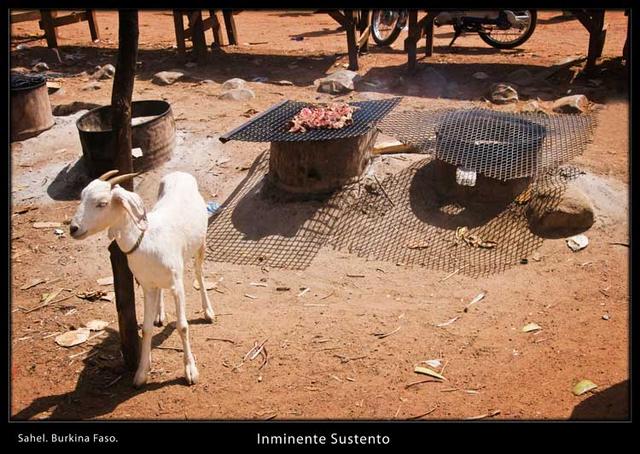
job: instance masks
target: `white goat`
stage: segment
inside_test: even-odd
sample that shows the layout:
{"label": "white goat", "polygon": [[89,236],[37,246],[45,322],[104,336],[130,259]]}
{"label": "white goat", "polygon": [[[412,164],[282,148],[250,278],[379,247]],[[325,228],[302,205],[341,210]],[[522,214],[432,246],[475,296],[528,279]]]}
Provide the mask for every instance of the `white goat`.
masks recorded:
{"label": "white goat", "polygon": [[114,176],[118,171],[110,171],[90,183],[82,191],[80,204],[70,225],[70,235],[76,239],[82,239],[108,229],[109,239],[115,239],[120,249],[127,255],[129,267],[144,291],[144,311],[143,334],[140,362],[134,378],[134,385],[138,387],[146,383],[151,361],[151,346],[153,323],[161,327],[165,317],[161,289],[170,289],[175,300],[177,319],[177,328],[183,343],[185,375],[189,385],[197,382],[198,372],[189,342],[189,330],[185,311],[184,262],[195,255],[195,273],[200,286],[202,305],[206,320],[213,323],[214,315],[207,293],[202,273],[207,225],[207,209],[193,176],[182,172],[176,172],[166,175],[161,181],[158,196],[158,200],[152,211],[147,214],[142,199],[136,194],[126,190],[117,184],[132,178],[137,174]]}

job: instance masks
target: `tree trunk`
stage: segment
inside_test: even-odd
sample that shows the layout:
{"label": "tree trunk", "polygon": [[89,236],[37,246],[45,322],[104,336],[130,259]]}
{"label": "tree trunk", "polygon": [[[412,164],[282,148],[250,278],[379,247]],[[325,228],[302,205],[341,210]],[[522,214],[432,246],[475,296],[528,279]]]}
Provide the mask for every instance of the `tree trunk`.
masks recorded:
{"label": "tree trunk", "polygon": [[276,186],[289,192],[314,194],[331,192],[340,188],[346,184],[357,180],[365,169],[369,161],[371,151],[378,133],[376,129],[371,129],[367,134],[351,138],[317,141],[295,142],[272,142],[270,150],[269,175],[270,179]]}
{"label": "tree trunk", "polygon": [[[133,172],[131,149],[131,106],[138,47],[138,10],[120,10],[119,15],[119,48],[114,79],[111,102],[113,111],[112,126],[117,136],[117,149],[115,155],[114,168],[119,170],[121,174]],[[114,241],[109,247],[111,263],[114,277],[114,284],[122,352],[125,364],[131,370],[137,368],[140,348],[135,307],[135,297],[133,281],[133,276],[128,266],[126,255],[122,252]],[[123,188],[133,191],[133,179],[122,183]]]}

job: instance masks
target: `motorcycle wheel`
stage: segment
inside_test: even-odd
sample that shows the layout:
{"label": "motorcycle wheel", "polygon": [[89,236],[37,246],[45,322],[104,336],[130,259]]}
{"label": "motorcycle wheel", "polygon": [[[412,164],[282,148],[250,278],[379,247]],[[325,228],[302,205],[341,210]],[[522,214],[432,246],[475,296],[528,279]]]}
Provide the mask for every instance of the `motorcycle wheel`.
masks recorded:
{"label": "motorcycle wheel", "polygon": [[511,49],[519,46],[528,40],[535,30],[537,22],[537,12],[533,10],[517,10],[513,12],[520,17],[527,17],[527,22],[525,27],[521,30],[512,31],[513,27],[506,30],[495,29],[488,32],[478,32],[480,37],[484,42],[493,47],[499,49]]}
{"label": "motorcycle wheel", "polygon": [[373,10],[372,19],[371,34],[376,44],[380,46],[390,46],[398,37],[402,29],[398,22],[400,18],[400,12],[391,10]]}

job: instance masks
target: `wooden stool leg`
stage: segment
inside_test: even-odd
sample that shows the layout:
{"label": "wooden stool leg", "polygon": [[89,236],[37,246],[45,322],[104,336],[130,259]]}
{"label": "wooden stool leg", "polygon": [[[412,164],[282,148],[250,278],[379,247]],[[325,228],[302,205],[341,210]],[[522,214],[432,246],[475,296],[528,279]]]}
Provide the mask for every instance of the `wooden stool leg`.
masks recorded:
{"label": "wooden stool leg", "polygon": [[204,62],[207,58],[207,49],[202,18],[202,14],[200,10],[190,12],[189,19],[193,46],[198,62]]}
{"label": "wooden stool leg", "polygon": [[349,60],[349,65],[348,69],[354,71],[358,70],[358,61],[356,37],[356,25],[353,10],[345,10],[344,14],[346,19],[344,25],[346,29]]}
{"label": "wooden stool leg", "polygon": [[92,42],[99,42],[100,38],[99,30],[97,22],[95,10],[87,10],[86,13],[90,31]]}
{"label": "wooden stool leg", "polygon": [[213,37],[213,46],[219,47],[223,45],[223,41],[222,30],[221,25],[215,10],[209,10],[211,20],[211,24]]}
{"label": "wooden stool leg", "polygon": [[44,31],[47,44],[49,48],[57,48],[58,46],[57,39],[58,35],[53,19],[56,13],[51,10],[41,10],[40,12],[41,16],[40,27]]}
{"label": "wooden stool leg", "polygon": [[420,36],[420,31],[418,28],[418,23],[417,19],[418,15],[418,10],[409,10],[409,36],[405,40],[405,49],[408,55],[408,66],[409,70],[413,70],[416,66],[417,56],[417,42]]}
{"label": "wooden stool leg", "polygon": [[186,59],[185,36],[184,30],[183,15],[182,11],[173,10],[174,25],[178,52],[178,57],[180,61],[184,61]]}
{"label": "wooden stool leg", "polygon": [[433,52],[433,38],[434,16],[432,12],[427,12],[427,16],[425,19],[424,27],[425,35],[425,56],[428,57],[432,56]]}
{"label": "wooden stool leg", "polygon": [[366,53],[368,50],[368,44],[370,32],[371,31],[370,24],[371,19],[370,18],[371,14],[370,10],[365,9],[360,11],[360,18],[359,27],[360,37],[358,43],[358,48],[361,53]]}
{"label": "wooden stool leg", "polygon": [[223,10],[223,16],[227,33],[228,40],[230,45],[238,45],[238,37],[234,18],[231,10]]}

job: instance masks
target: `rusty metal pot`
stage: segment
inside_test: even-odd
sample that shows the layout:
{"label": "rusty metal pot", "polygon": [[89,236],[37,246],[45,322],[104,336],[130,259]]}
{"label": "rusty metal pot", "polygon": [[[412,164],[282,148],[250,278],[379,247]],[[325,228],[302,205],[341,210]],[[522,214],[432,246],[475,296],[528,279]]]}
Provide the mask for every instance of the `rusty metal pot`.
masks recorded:
{"label": "rusty metal pot", "polygon": [[11,135],[11,141],[19,141],[36,136],[42,132],[51,128],[55,122],[53,116],[46,83],[46,79],[44,76],[13,74],[11,77],[11,92],[10,111],[11,119],[10,123]]}
{"label": "rusty metal pot", "polygon": [[[175,125],[170,104],[164,101],[154,100],[132,102],[132,150],[140,149],[141,155],[133,157],[133,169],[137,172],[147,171],[171,159],[175,144]],[[112,129],[112,111],[111,106],[103,106],[90,111],[77,120],[76,125],[78,129],[83,152],[89,173],[94,178],[114,168],[116,144],[116,135]]]}

